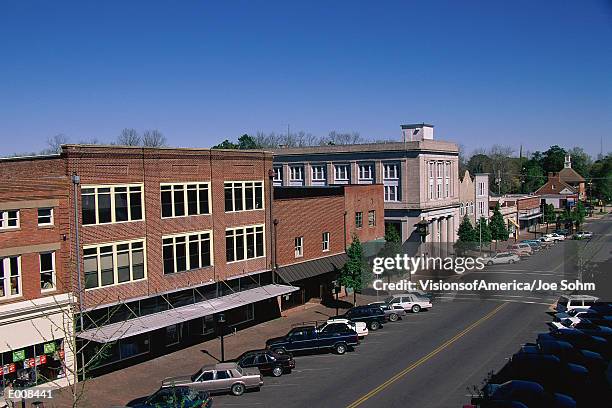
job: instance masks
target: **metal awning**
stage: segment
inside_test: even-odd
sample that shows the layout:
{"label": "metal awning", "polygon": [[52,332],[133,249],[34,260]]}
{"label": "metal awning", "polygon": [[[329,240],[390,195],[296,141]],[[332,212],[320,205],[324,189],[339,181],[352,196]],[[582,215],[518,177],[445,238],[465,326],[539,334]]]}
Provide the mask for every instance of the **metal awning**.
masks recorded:
{"label": "metal awning", "polygon": [[263,286],[200,302],[124,321],[86,330],[77,334],[77,337],[101,343],[105,343],[159,329],[179,323],[213,314],[293,292],[299,290],[299,287],[273,284]]}
{"label": "metal awning", "polygon": [[539,211],[538,213],[527,215],[519,215],[518,217],[520,221],[525,221],[541,217],[542,214]]}
{"label": "metal awning", "polygon": [[348,258],[346,253],[339,254],[313,260],[290,265],[278,268],[277,273],[284,281],[290,283],[320,275],[340,270],[344,265]]}

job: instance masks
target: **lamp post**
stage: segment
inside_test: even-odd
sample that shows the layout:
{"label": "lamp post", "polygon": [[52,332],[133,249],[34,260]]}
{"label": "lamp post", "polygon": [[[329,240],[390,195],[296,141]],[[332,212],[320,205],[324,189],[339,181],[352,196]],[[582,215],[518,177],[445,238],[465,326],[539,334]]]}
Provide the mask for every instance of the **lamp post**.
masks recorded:
{"label": "lamp post", "polygon": [[[75,239],[75,257],[77,281],[78,296],[79,316],[80,330],[84,330],[83,306],[82,293],[83,293],[81,272],[80,255],[79,221],[78,206],[78,196],[80,184],[80,178],[75,171],[71,178],[73,186],[74,215]],[[85,362],[85,357],[82,349],[81,352],[82,379],[84,380],[86,371]],[[76,379],[78,382],[78,364],[75,373]],[[76,338],[74,340],[76,343]],[[75,363],[76,365],[76,358]]]}
{"label": "lamp post", "polygon": [[217,322],[219,325],[220,334],[221,346],[221,362],[224,362],[224,330],[226,319],[225,321],[225,316],[223,313],[219,313],[218,315],[217,313]]}

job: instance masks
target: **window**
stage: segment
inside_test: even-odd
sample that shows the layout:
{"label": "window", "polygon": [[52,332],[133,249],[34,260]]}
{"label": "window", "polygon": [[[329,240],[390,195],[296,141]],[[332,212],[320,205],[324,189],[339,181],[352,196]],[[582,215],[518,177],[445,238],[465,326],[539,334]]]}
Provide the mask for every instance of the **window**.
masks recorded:
{"label": "window", "polygon": [[303,255],[303,237],[297,237],[294,239],[295,249],[295,256],[296,258],[304,256]]}
{"label": "window", "polygon": [[323,165],[315,165],[311,167],[312,177],[312,181],[325,181],[326,177],[325,176],[325,166]]}
{"label": "window", "polygon": [[368,225],[371,227],[376,225],[376,215],[375,210],[371,210],[369,211],[368,212]]}
{"label": "window", "polygon": [[398,186],[394,185],[385,185],[384,188],[384,195],[385,193],[384,199],[385,201],[392,202],[398,201]]}
{"label": "window", "polygon": [[398,179],[398,168],[397,164],[384,164],[383,169],[383,175],[384,179]]}
{"label": "window", "polygon": [[283,168],[278,166],[274,166],[276,167],[273,167],[274,174],[273,181],[276,182],[281,182],[282,184],[282,178]]}
{"label": "window", "polygon": [[291,166],[290,169],[290,180],[293,181],[302,181],[303,179],[303,168],[300,166]]}
{"label": "window", "polygon": [[359,167],[359,179],[362,180],[372,180],[373,178],[373,174],[372,165],[370,164],[360,164]]}
{"label": "window", "polygon": [[212,258],[211,254],[212,250],[211,238],[212,234],[210,231],[199,232],[169,236],[162,236],[163,267],[164,274],[169,274],[207,267],[212,265]]}
{"label": "window", "polygon": [[328,232],[323,232],[322,237],[322,251],[324,252],[329,251],[330,247],[330,233]]}
{"label": "window", "polygon": [[19,210],[7,210],[3,211],[0,211],[0,230],[7,229],[18,228],[20,224],[19,215]]}
{"label": "window", "polygon": [[0,258],[0,298],[4,298],[21,295],[21,256],[10,256],[12,257]]}
{"label": "window", "polygon": [[434,197],[434,162],[430,161],[428,164],[429,187],[429,199],[433,199]]}
{"label": "window", "polygon": [[442,199],[442,190],[443,170],[443,163],[441,162],[437,162],[437,177],[436,194],[436,198],[440,199],[441,197]]}
{"label": "window", "polygon": [[53,215],[53,209],[51,208],[39,208],[38,211],[38,225],[41,226],[47,226],[52,225],[54,224]]}
{"label": "window", "polygon": [[460,215],[462,218],[465,214],[464,203],[461,203],[460,206]]}
{"label": "window", "polygon": [[450,197],[450,174],[451,162],[445,162],[444,165],[445,188],[445,197]]}
{"label": "window", "polygon": [[225,182],[225,212],[231,212],[263,209],[263,181],[241,181],[239,182]]}
{"label": "window", "polygon": [[264,249],[265,245],[264,230],[264,225],[255,225],[244,227],[234,228],[226,230],[226,258],[227,262],[231,262],[257,258],[265,255]]}
{"label": "window", "polygon": [[361,212],[356,212],[355,215],[355,222],[356,228],[361,228],[363,225],[363,213]]}
{"label": "window", "polygon": [[39,255],[40,269],[40,287],[42,291],[51,290],[56,289],[55,266],[55,252],[49,252],[47,253],[42,253]]}
{"label": "window", "polygon": [[85,288],[90,289],[144,279],[146,275],[146,258],[144,244],[144,240],[120,242],[84,247],[83,251],[85,282]]}
{"label": "window", "polygon": [[162,218],[179,217],[197,215],[210,214],[210,208],[209,183],[187,183],[183,184],[160,184],[161,206],[161,214]]}
{"label": "window", "polygon": [[118,185],[116,186],[84,186],[81,191],[82,197],[82,213],[83,225],[88,225],[143,220],[143,204],[142,185]]}
{"label": "window", "polygon": [[349,165],[341,164],[343,165],[335,165],[335,180],[346,181],[350,180],[349,179]]}

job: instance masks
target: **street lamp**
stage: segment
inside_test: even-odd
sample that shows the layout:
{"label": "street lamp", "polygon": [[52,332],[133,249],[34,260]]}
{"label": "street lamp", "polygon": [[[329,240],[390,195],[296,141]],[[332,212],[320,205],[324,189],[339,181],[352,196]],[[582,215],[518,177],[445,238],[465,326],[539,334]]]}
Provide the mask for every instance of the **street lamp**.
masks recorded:
{"label": "street lamp", "polygon": [[222,313],[218,313],[217,316],[217,322],[219,326],[220,333],[221,347],[221,362],[224,362],[224,326],[226,321],[225,319],[225,315]]}

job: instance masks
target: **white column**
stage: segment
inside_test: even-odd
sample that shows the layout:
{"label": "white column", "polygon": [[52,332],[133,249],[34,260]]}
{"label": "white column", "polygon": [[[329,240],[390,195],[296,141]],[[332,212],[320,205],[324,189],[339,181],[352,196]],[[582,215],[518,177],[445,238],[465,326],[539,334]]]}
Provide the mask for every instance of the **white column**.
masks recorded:
{"label": "white column", "polygon": [[448,240],[447,233],[448,228],[447,223],[447,218],[445,217],[440,219],[440,247],[441,257],[445,257],[447,253],[447,238]]}

